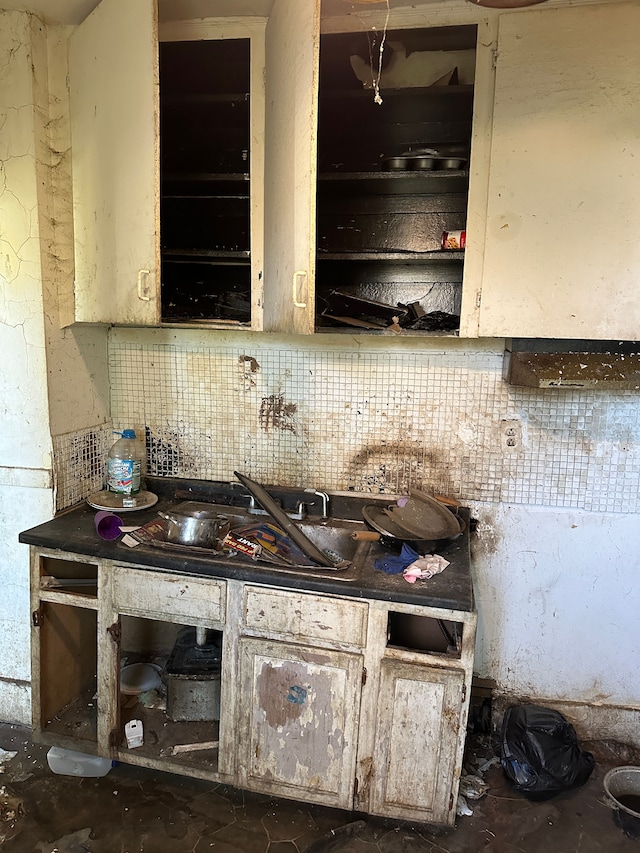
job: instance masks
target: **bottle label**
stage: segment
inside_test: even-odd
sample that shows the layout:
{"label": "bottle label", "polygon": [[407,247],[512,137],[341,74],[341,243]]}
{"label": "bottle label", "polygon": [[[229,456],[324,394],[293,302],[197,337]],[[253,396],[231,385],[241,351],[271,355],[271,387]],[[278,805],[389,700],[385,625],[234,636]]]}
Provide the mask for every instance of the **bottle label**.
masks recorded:
{"label": "bottle label", "polygon": [[121,494],[135,494],[140,491],[141,471],[141,464],[139,460],[109,459],[107,467],[107,487],[109,491]]}

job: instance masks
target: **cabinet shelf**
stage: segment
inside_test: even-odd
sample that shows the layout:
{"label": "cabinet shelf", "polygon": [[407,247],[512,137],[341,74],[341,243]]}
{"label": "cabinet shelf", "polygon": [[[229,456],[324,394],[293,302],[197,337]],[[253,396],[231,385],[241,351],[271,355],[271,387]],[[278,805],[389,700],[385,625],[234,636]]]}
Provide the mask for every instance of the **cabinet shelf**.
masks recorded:
{"label": "cabinet shelf", "polygon": [[218,250],[180,249],[162,249],[162,257],[165,262],[182,263],[193,263],[212,264],[220,261],[237,262],[244,264],[250,260],[250,252],[246,250]]}
{"label": "cabinet shelf", "polygon": [[248,172],[234,173],[218,172],[220,173],[206,172],[174,172],[163,174],[162,179],[163,184],[178,182],[203,183],[234,182],[249,182],[250,176]]}
{"label": "cabinet shelf", "polygon": [[415,252],[389,251],[363,252],[358,251],[334,253],[319,251],[317,257],[318,261],[325,260],[383,261],[393,260],[427,262],[434,261],[448,263],[458,263],[464,261],[464,251],[437,251]]}
{"label": "cabinet shelf", "polygon": [[[437,85],[414,87],[390,88],[384,88],[381,92],[383,100],[402,100],[407,101],[414,106],[417,100],[421,102],[445,98],[458,98],[463,97],[472,98],[474,89],[473,84],[458,84],[456,85]],[[335,100],[341,103],[347,101],[373,101],[375,93],[371,88],[357,87],[359,88],[347,89],[341,88],[337,89],[325,88],[322,93],[323,101],[331,101]]]}
{"label": "cabinet shelf", "polygon": [[323,192],[337,193],[356,190],[359,195],[386,195],[448,193],[466,192],[469,178],[469,170],[433,170],[339,172],[324,172],[319,175],[319,182]]}

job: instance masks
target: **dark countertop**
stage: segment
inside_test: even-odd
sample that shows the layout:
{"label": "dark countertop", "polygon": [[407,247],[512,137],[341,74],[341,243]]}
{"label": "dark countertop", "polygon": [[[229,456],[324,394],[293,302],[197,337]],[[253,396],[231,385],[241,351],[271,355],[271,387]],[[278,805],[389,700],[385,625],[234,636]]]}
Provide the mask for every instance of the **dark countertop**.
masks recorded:
{"label": "dark countertop", "polygon": [[[451,563],[444,571],[430,579],[408,583],[401,575],[389,575],[373,568],[373,558],[383,553],[378,543],[371,543],[366,558],[357,565],[343,572],[334,572],[324,568],[288,570],[230,555],[214,556],[180,548],[171,549],[142,544],[132,549],[120,541],[104,541],[97,535],[94,525],[95,510],[84,503],[47,522],[20,533],[18,541],[30,545],[124,563],[147,566],[151,569],[201,577],[229,578],[294,589],[360,598],[366,598],[469,612],[475,609],[470,566],[469,529],[469,511],[463,508],[458,513],[467,522],[465,532],[447,546],[436,551]],[[189,496],[195,500],[212,499],[213,493],[204,491],[202,482],[191,489],[185,481],[167,480],[159,483],[160,477],[147,480],[147,489],[158,495],[160,501],[151,509],[120,513],[126,526],[141,525],[157,517],[157,510],[169,508],[185,498],[184,494],[176,498],[176,488],[189,491]],[[341,510],[339,517],[350,517],[360,521],[362,503],[370,503],[377,498],[332,497],[331,506]],[[215,494],[215,502],[222,503],[219,490]],[[346,516],[345,507],[350,509],[350,515]],[[387,495],[383,502],[391,502]]]}

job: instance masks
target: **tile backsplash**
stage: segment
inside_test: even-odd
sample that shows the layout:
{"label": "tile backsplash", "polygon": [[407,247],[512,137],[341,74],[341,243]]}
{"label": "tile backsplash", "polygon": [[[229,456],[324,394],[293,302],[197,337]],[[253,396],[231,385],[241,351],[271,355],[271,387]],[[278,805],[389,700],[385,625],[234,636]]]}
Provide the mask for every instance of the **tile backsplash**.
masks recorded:
{"label": "tile backsplash", "polygon": [[[245,335],[238,339],[223,334],[210,345],[204,336],[114,330],[109,345],[112,420],[115,428],[133,427],[145,436],[149,474],[234,481],[234,469],[266,484],[298,485],[343,491],[405,494],[411,486],[465,500],[582,508],[597,511],[637,512],[640,483],[640,398],[637,393],[582,390],[538,390],[508,386],[502,379],[502,349],[458,341],[447,348],[378,338],[364,345],[333,338],[326,342]],[[109,426],[105,445],[101,428],[55,442],[61,507],[79,499],[64,492],[65,468],[86,465],[93,476],[93,456],[105,455],[113,439]]]}

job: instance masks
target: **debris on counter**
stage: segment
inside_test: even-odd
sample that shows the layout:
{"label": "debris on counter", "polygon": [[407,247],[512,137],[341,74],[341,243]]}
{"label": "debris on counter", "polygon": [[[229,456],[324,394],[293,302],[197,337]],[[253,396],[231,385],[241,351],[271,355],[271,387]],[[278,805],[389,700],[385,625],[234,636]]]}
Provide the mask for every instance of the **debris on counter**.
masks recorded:
{"label": "debris on counter", "polygon": [[387,554],[374,560],[374,569],[382,571],[388,574],[399,574],[420,558],[420,554],[404,542],[401,551],[399,555]]}
{"label": "debris on counter", "polygon": [[416,560],[403,571],[404,578],[407,582],[412,583],[419,579],[429,579],[435,575],[440,573],[451,563],[439,555],[427,555]]}

